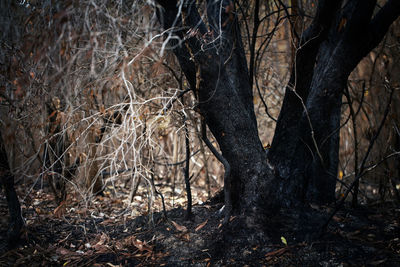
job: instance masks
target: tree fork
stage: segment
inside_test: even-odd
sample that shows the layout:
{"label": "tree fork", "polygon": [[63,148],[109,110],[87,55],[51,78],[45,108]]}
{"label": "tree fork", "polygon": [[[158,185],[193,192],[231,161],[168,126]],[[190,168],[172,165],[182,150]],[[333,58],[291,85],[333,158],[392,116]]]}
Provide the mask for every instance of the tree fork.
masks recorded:
{"label": "tree fork", "polygon": [[230,193],[233,209],[258,221],[259,213],[267,215],[275,212],[280,208],[294,211],[310,202],[327,203],[335,199],[335,189],[338,158],[340,122],[342,93],[349,75],[363,57],[379,43],[390,25],[400,12],[400,1],[390,0],[371,19],[376,2],[372,0],[350,0],[343,5],[343,0],[319,0],[316,15],[308,29],[303,33],[292,73],[276,128],[272,146],[268,154],[264,150],[258,134],[257,123],[255,119],[252,90],[237,19],[232,1],[220,1],[207,1],[207,23],[199,16],[195,1],[182,1],[177,7],[177,1],[158,1],[162,8],[158,9],[157,13],[164,29],[169,29],[182,40],[181,44],[173,40],[173,50],[183,71],[196,95],[200,113],[218,143],[223,156],[231,167],[230,184]]}

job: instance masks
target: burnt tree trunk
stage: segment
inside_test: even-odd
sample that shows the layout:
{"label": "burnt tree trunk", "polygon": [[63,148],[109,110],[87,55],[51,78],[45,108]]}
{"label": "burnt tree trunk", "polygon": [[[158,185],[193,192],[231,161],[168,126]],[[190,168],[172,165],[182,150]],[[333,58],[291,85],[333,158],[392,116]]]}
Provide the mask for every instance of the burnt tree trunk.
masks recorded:
{"label": "burnt tree trunk", "polygon": [[11,172],[8,159],[3,140],[3,139],[0,133],[0,176],[1,184],[4,190],[7,201],[9,212],[9,225],[7,233],[7,237],[9,245],[15,245],[19,238],[21,230],[24,224],[21,212],[21,208],[19,200],[16,192],[14,186],[14,176]]}
{"label": "burnt tree trunk", "polygon": [[167,38],[191,87],[197,98],[199,110],[217,141],[223,156],[231,167],[230,178],[231,198],[234,212],[240,213],[257,220],[265,218],[262,214],[269,214],[280,208],[296,208],[310,202],[325,203],[335,201],[335,187],[338,162],[339,134],[342,92],[350,73],[362,58],[378,44],[391,24],[400,14],[400,1],[390,0],[373,16],[376,4],[374,0],[351,0],[347,1],[319,0],[315,17],[309,27],[302,35],[290,81],[287,88],[271,149],[266,153],[259,138],[257,124],[253,107],[253,97],[244,49],[242,43],[234,1],[206,1],[207,22],[200,16],[196,1],[158,1],[157,9],[159,19],[164,29],[170,29],[166,35],[179,38]]}
{"label": "burnt tree trunk", "polygon": [[392,22],[398,17],[400,5],[398,1],[388,1],[384,7],[371,19],[377,1],[348,1],[343,7],[341,1],[319,1],[317,13],[311,25],[303,35],[290,82],[288,86],[276,129],[269,158],[278,169],[283,177],[292,177],[297,188],[302,188],[301,194],[304,200],[320,203],[328,203],[335,200],[335,188],[338,164],[340,122],[342,93],[349,75],[363,57],[367,55],[381,40]]}
{"label": "burnt tree trunk", "polygon": [[[200,112],[218,143],[224,158],[229,162],[231,169],[231,175],[230,179],[233,208],[237,210],[252,210],[263,205],[256,204],[269,195],[263,194],[265,186],[277,184],[269,180],[275,179],[267,163],[267,156],[258,135],[257,125],[253,105],[253,96],[249,81],[247,65],[236,18],[231,19],[232,12],[225,11],[227,3],[224,3],[224,11],[219,15],[218,3],[208,5],[207,14],[210,19],[208,27],[201,21],[194,0],[183,4],[182,14],[178,14],[178,8],[173,1],[160,1],[159,18],[165,29],[176,27],[180,30],[171,33],[187,40],[186,44],[180,44],[175,41],[170,42],[193,91],[196,95]],[[221,33],[219,29],[220,24],[225,24]],[[189,31],[190,38],[183,36]]]}

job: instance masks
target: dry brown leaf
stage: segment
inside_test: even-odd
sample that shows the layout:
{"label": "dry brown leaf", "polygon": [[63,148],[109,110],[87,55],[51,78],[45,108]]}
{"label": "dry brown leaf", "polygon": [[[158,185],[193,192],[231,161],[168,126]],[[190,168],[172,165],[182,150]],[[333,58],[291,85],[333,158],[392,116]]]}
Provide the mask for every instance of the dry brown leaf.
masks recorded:
{"label": "dry brown leaf", "polygon": [[195,232],[199,231],[200,230],[207,224],[208,220],[207,218],[207,220],[200,224],[195,228]]}
{"label": "dry brown leaf", "polygon": [[97,251],[107,249],[107,246],[104,245],[109,241],[109,238],[107,234],[103,233],[102,233],[100,237],[100,239],[94,246],[93,244],[93,248]]}
{"label": "dry brown leaf", "polygon": [[75,252],[73,252],[67,249],[60,247],[61,248],[57,248],[56,253],[64,256],[67,255],[75,254]]}
{"label": "dry brown leaf", "polygon": [[53,117],[57,114],[57,110],[53,111],[48,117],[48,119],[52,118]]}
{"label": "dry brown leaf", "polygon": [[174,226],[175,227],[177,231],[184,232],[188,231],[186,230],[188,229],[184,226],[178,224],[174,221],[171,221]]}
{"label": "dry brown leaf", "polygon": [[61,218],[65,213],[66,209],[66,205],[65,201],[62,201],[58,207],[54,209],[53,213],[57,218]]}
{"label": "dry brown leaf", "polygon": [[181,237],[182,240],[188,242],[190,241],[190,237],[189,233],[185,233],[187,234],[183,234]]}
{"label": "dry brown leaf", "polygon": [[134,238],[132,238],[132,244],[140,251],[145,251],[152,252],[152,246],[149,246],[146,241],[142,241],[138,239]]}
{"label": "dry brown leaf", "polygon": [[43,212],[40,208],[36,207],[35,210],[35,212],[39,215],[43,213]]}
{"label": "dry brown leaf", "polygon": [[339,222],[343,221],[343,218],[342,218],[338,216],[334,215],[332,218],[334,221]]}
{"label": "dry brown leaf", "polygon": [[114,246],[117,250],[121,250],[125,247],[123,245],[120,241],[116,241],[114,245]]}
{"label": "dry brown leaf", "polygon": [[289,248],[285,247],[274,251],[272,251],[266,254],[265,256],[268,258],[275,256],[278,256],[282,254],[288,250],[288,249]]}

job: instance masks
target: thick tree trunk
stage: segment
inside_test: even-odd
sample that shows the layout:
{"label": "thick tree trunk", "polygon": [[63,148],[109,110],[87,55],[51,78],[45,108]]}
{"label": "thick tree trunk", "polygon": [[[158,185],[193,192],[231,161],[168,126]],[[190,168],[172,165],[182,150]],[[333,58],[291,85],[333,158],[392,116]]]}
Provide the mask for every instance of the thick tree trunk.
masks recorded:
{"label": "thick tree trunk", "polygon": [[[310,88],[314,75],[321,75],[314,72],[315,63],[321,43],[324,41],[328,34],[336,13],[340,6],[340,1],[320,1],[316,16],[310,26],[302,35],[296,54],[296,60],[292,70],[291,77],[286,92],[279,117],[277,123],[274,137],[268,157],[271,162],[277,169],[282,177],[296,176],[301,175],[304,179],[289,178],[294,181],[293,188],[303,189],[298,192],[298,198],[303,200],[306,198],[312,200],[316,198],[312,196],[318,193],[318,189],[324,192],[321,196],[328,197],[326,202],[334,200],[334,184],[323,183],[324,187],[320,187],[313,181],[309,183],[305,177],[305,170],[310,168],[309,164],[314,160],[313,168],[311,168],[311,173],[317,172],[316,176],[323,176],[322,166],[318,158],[313,157],[311,161],[304,161],[295,157],[298,148],[304,144],[299,133],[304,132],[309,126],[300,123],[301,119],[304,114],[309,94],[312,89]],[[334,148],[329,155],[333,157],[328,159],[334,164],[335,158]],[[330,143],[336,148],[334,145],[338,140],[338,135],[332,136],[336,142],[330,139]],[[314,188],[307,193],[307,185]],[[332,147],[325,146],[328,151]]]}
{"label": "thick tree trunk", "polygon": [[326,203],[334,200],[338,156],[342,90],[351,71],[366,54],[379,43],[391,22],[397,17],[400,11],[399,1],[391,0],[371,19],[376,1],[370,0],[350,0],[342,7],[342,1],[320,0],[318,4],[317,13],[309,28],[303,35],[298,52],[277,125],[272,147],[267,156],[259,140],[256,120],[253,108],[253,97],[249,79],[245,56],[233,3],[229,1],[207,1],[207,14],[208,24],[199,16],[196,1],[186,1],[180,2],[159,0],[160,7],[158,13],[160,21],[165,29],[172,29],[169,34],[179,36],[183,42],[171,41],[175,53],[193,91],[196,95],[200,112],[217,141],[223,156],[231,167],[230,184],[233,206],[236,211],[247,214],[249,218],[266,219],[259,214],[268,214],[279,208],[288,208],[301,207],[304,202],[313,202]]}
{"label": "thick tree trunk", "polygon": [[[197,95],[200,112],[218,143],[223,156],[231,166],[231,175],[230,179],[233,208],[237,210],[254,212],[256,207],[264,207],[270,194],[266,193],[276,184],[270,181],[274,178],[267,163],[266,153],[259,138],[256,120],[253,105],[253,96],[249,81],[247,65],[236,18],[232,19],[233,9],[229,10],[231,1],[223,1],[221,10],[220,2],[209,3],[207,7],[208,17],[214,19],[209,21],[209,31],[201,21],[194,1],[189,1],[182,6],[182,14],[184,23],[174,24],[177,15],[175,3],[159,1],[165,9],[159,13],[160,21],[164,23],[164,28],[181,27],[177,34],[183,37],[182,32],[199,32],[195,36],[187,37],[187,45],[175,46],[174,51],[193,91]],[[224,25],[221,32],[219,29],[220,25]],[[185,68],[188,64],[191,68]]]}
{"label": "thick tree trunk", "polygon": [[376,1],[355,1],[349,1],[339,10],[342,1],[319,1],[318,11],[311,25],[305,32],[301,41],[292,73],[276,128],[275,134],[268,157],[277,168],[281,177],[288,177],[289,183],[288,192],[295,191],[302,201],[321,203],[328,203],[335,200],[335,189],[338,165],[340,120],[341,113],[342,93],[350,73],[362,58],[379,43],[391,22],[399,15],[399,3],[395,1],[389,1],[377,14],[372,21],[370,18],[375,7]]}

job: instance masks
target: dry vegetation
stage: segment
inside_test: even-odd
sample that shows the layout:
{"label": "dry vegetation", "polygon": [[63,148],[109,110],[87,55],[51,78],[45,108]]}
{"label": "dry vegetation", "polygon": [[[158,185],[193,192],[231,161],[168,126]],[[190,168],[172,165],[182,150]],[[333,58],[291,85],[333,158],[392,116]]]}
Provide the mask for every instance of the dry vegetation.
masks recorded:
{"label": "dry vegetation", "polygon": [[[150,215],[163,209],[163,200],[166,210],[187,205],[185,185],[185,167],[189,169],[193,203],[203,203],[223,187],[223,167],[201,141],[199,116],[196,110],[196,100],[188,90],[187,83],[165,41],[169,33],[160,31],[154,8],[146,1],[86,1],[14,1],[1,1],[1,36],[0,115],[1,129],[28,226],[48,216],[74,224],[87,217],[124,222],[140,215]],[[358,201],[365,203],[387,200],[400,201],[399,192],[400,186],[398,152],[400,147],[399,110],[400,59],[399,26],[397,22],[380,46],[364,60],[353,73],[348,84],[348,95],[343,97],[343,126],[341,130],[341,156],[337,190],[339,198],[360,171],[359,167],[388,107],[390,89],[395,88],[390,111],[380,134],[366,161],[370,171],[361,181]],[[254,101],[261,139],[267,150],[270,143],[296,48],[295,30],[298,34],[306,26],[313,9],[312,1],[304,1],[299,8],[302,16],[290,22],[286,19],[288,10],[278,1],[264,1],[261,11],[262,23],[259,28],[255,45]],[[241,6],[242,31],[248,57],[251,57],[250,39],[253,29],[252,1]],[[140,247],[137,241],[129,241],[129,246]],[[90,245],[99,244],[105,236]],[[70,252],[57,251],[64,256]],[[186,137],[190,140],[187,152]],[[75,245],[67,243],[72,251]]]}

